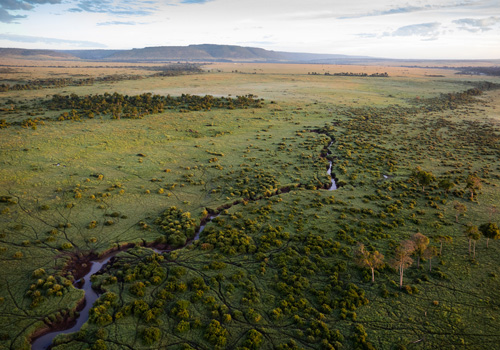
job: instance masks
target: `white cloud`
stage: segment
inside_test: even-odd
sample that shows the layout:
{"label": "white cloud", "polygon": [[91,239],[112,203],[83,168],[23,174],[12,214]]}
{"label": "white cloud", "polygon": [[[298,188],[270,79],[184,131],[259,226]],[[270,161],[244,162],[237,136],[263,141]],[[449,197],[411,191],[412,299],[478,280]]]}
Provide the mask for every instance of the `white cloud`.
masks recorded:
{"label": "white cloud", "polygon": [[492,30],[492,27],[500,22],[500,17],[493,16],[489,17],[480,19],[466,18],[455,20],[452,22],[459,25],[458,29],[465,30],[470,32],[487,31]]}
{"label": "white cloud", "polygon": [[[144,2],[139,1],[133,2],[126,0],[115,1],[111,0],[81,0],[75,5],[77,6],[72,8],[68,11],[77,12],[106,13],[111,15],[126,16],[146,16],[154,14],[157,10],[157,8],[151,5],[150,1]],[[146,6],[147,3],[150,6]]]}
{"label": "white cloud", "polygon": [[132,26],[140,24],[140,23],[132,21],[109,21],[107,22],[100,22],[95,25],[100,26],[110,26],[123,25],[127,25]]}
{"label": "white cloud", "polygon": [[0,40],[4,40],[13,42],[24,43],[42,43],[51,45],[56,44],[68,44],[72,46],[80,47],[85,48],[95,48],[93,47],[103,48],[108,47],[100,43],[88,41],[70,40],[33,36],[22,35],[10,34],[0,34]]}
{"label": "white cloud", "polygon": [[417,36],[434,37],[438,35],[441,24],[437,22],[430,23],[424,23],[404,26],[399,28],[391,33],[389,34],[392,36]]}
{"label": "white cloud", "polygon": [[28,11],[34,9],[35,5],[50,4],[60,4],[62,0],[0,0],[0,22],[10,23],[17,19],[23,19],[27,17],[26,15],[18,15],[12,14],[12,11]]}

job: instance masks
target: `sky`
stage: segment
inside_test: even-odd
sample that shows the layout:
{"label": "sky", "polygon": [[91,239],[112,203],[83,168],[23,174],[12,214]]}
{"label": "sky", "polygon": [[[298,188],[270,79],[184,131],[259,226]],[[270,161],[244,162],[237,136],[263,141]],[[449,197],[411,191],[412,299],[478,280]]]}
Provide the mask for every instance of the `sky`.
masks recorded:
{"label": "sky", "polygon": [[157,46],[184,46],[192,44],[219,44],[257,47],[278,51],[355,55],[407,59],[500,59],[500,0],[414,0],[410,1],[392,0],[0,0],[0,47],[39,49],[127,49]]}

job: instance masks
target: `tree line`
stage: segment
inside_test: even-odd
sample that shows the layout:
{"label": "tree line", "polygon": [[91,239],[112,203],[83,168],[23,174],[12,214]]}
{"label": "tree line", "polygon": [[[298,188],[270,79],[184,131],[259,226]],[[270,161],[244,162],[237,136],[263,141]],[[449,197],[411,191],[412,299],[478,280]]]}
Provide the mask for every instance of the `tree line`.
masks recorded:
{"label": "tree line", "polygon": [[[91,77],[79,79],[69,78],[54,78],[29,80],[25,82],[20,82],[12,84],[4,83],[0,84],[0,92],[31,90],[37,90],[47,88],[57,88],[69,86],[87,86],[102,82],[113,82],[127,80],[139,80],[146,77],[141,75],[117,74],[100,77]],[[176,76],[196,73],[198,74],[203,72],[198,64],[187,63],[183,64],[179,63],[177,64],[172,64],[160,67],[133,67],[136,68],[141,68],[155,71],[156,72],[149,76],[155,77]]]}
{"label": "tree line", "polygon": [[102,77],[92,77],[80,79],[68,78],[35,79],[23,83],[9,84],[6,83],[0,84],[0,92],[32,90],[36,90],[48,88],[57,88],[69,86],[90,86],[97,82],[112,82],[124,80],[135,80],[142,79],[142,76],[134,75],[109,75]]}
{"label": "tree line", "polygon": [[[179,96],[164,96],[147,93],[132,96],[115,93],[109,93],[80,96],[75,94],[67,95],[54,94],[51,99],[42,102],[43,107],[51,111],[61,111],[60,115],[55,119],[59,121],[70,120],[80,121],[84,119],[92,119],[98,116],[109,116],[113,119],[119,119],[123,118],[138,119],[151,114],[162,113],[166,110],[173,110],[181,112],[200,111],[208,111],[213,108],[224,109],[234,109],[261,108],[264,101],[251,94],[243,96],[229,97],[216,97],[209,95],[202,96],[186,94]],[[6,128],[12,125],[19,125],[26,128],[36,128],[36,125],[50,118],[29,118],[22,121],[10,123],[0,118],[0,129]]]}
{"label": "tree line", "polygon": [[[334,73],[332,74],[328,72],[325,72],[324,75],[327,76],[346,76],[365,77],[389,77],[389,75],[387,72],[381,73],[374,73],[370,74],[364,73],[342,72],[338,73]],[[308,72],[308,75],[321,75],[320,73],[314,72]]]}
{"label": "tree line", "polygon": [[[442,247],[443,243],[451,243],[453,239],[449,236],[435,236],[434,241],[440,244],[440,249],[434,246],[430,245],[430,238],[418,232],[412,235],[410,239],[401,241],[395,249],[393,258],[389,260],[388,264],[399,271],[399,286],[403,289],[403,284],[404,270],[410,267],[414,261],[414,256],[417,260],[417,268],[419,268],[421,259],[426,259],[429,263],[429,271],[432,271],[432,259],[436,256],[442,256]],[[500,230],[497,224],[493,222],[489,222],[476,226],[469,223],[464,230],[464,234],[467,239],[469,256],[475,257],[475,247],[478,240],[483,236],[487,239],[486,245],[488,249],[490,239],[500,239]],[[372,282],[375,282],[375,270],[383,268],[386,264],[384,260],[384,255],[377,250],[371,251],[365,248],[364,244],[359,243],[355,251],[355,262],[359,267],[370,269]]]}

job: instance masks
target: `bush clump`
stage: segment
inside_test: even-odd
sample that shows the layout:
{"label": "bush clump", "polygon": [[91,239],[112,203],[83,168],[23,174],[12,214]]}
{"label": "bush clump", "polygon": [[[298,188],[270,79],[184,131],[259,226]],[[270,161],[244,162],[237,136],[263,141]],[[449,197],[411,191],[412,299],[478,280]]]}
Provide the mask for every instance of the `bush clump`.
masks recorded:
{"label": "bush clump", "polygon": [[161,231],[165,234],[165,242],[174,247],[179,247],[185,245],[188,240],[194,238],[196,231],[196,223],[194,219],[192,219],[189,212],[183,212],[182,210],[175,207],[171,207],[162,213],[162,215],[155,220],[155,224],[160,226]]}

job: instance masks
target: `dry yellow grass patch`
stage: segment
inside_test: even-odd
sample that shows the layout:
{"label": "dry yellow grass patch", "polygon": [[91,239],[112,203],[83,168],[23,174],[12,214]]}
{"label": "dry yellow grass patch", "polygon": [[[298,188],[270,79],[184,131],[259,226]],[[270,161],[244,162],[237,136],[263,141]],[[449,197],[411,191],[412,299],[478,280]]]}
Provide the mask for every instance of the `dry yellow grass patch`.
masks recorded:
{"label": "dry yellow grass patch", "polygon": [[145,66],[151,67],[165,65],[163,64],[122,63],[120,62],[96,62],[74,61],[44,60],[31,60],[11,58],[3,58],[2,65],[7,68],[2,73],[2,79],[16,79],[25,80],[55,78],[66,78],[70,77],[80,79],[91,77],[100,77],[118,74],[139,75],[151,74],[151,71],[145,70]]}
{"label": "dry yellow grass patch", "polygon": [[444,69],[416,68],[398,67],[388,65],[339,65],[317,64],[286,64],[264,63],[215,63],[203,67],[208,70],[219,70],[225,72],[231,72],[236,71],[244,73],[257,74],[291,74],[295,75],[306,74],[313,72],[321,74],[329,73],[331,74],[345,72],[374,74],[387,72],[392,77],[427,77],[430,75],[443,75],[447,77],[453,77],[456,71]]}

